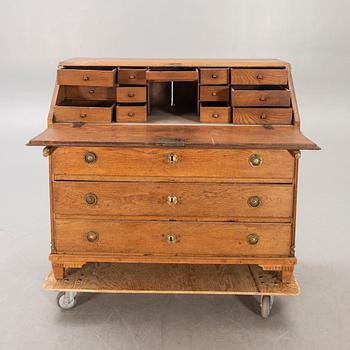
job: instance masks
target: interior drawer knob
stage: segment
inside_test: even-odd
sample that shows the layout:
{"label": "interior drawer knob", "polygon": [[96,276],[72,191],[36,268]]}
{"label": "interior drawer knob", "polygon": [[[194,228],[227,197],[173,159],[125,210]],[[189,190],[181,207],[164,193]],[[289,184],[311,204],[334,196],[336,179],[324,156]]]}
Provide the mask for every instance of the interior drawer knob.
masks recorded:
{"label": "interior drawer knob", "polygon": [[267,119],[267,117],[266,113],[263,112],[260,116],[260,119]]}
{"label": "interior drawer knob", "polygon": [[167,204],[169,205],[173,205],[177,204],[178,200],[176,196],[174,195],[169,195],[167,198]]}
{"label": "interior drawer knob", "polygon": [[216,74],[212,74],[211,78],[212,77],[214,79],[216,79],[218,76]]}
{"label": "interior drawer knob", "polygon": [[260,237],[257,234],[251,233],[247,235],[247,242],[252,245],[256,245],[259,241]]}
{"label": "interior drawer knob", "polygon": [[97,196],[93,193],[89,193],[85,195],[85,200],[87,204],[91,205],[95,205],[97,202]]}
{"label": "interior drawer knob", "polygon": [[130,76],[129,74],[129,79],[135,79],[135,75],[131,74]]}
{"label": "interior drawer knob", "polygon": [[259,73],[259,74],[256,75],[256,78],[259,80],[263,80],[264,76],[263,75]]}
{"label": "interior drawer knob", "polygon": [[80,118],[86,118],[87,116],[87,114],[85,113],[81,113],[80,116]]}
{"label": "interior drawer knob", "polygon": [[87,75],[84,75],[83,78],[84,81],[89,81],[90,79],[91,78]]}
{"label": "interior drawer knob", "polygon": [[168,234],[166,238],[167,242],[170,244],[175,243],[177,240],[177,236],[174,234]]}
{"label": "interior drawer knob", "polygon": [[84,157],[85,162],[88,164],[92,164],[96,162],[97,158],[96,154],[92,152],[87,152]]}
{"label": "interior drawer knob", "polygon": [[92,243],[97,241],[99,236],[98,233],[97,233],[93,231],[89,231],[86,235],[86,239],[90,242]]}
{"label": "interior drawer knob", "polygon": [[264,102],[268,99],[264,96],[260,96],[259,99],[259,101]]}
{"label": "interior drawer knob", "polygon": [[248,203],[250,206],[255,208],[260,206],[261,204],[261,198],[258,196],[252,196],[248,198]]}
{"label": "interior drawer knob", "polygon": [[167,155],[167,159],[168,163],[172,164],[176,164],[177,163],[179,159],[177,155],[175,153],[171,153]]}
{"label": "interior drawer knob", "polygon": [[128,116],[131,117],[135,116],[135,113],[133,112],[128,112]]}
{"label": "interior drawer knob", "polygon": [[214,113],[213,115],[212,113],[212,118],[219,118],[219,114]]}
{"label": "interior drawer knob", "polygon": [[135,96],[135,94],[133,93],[128,93],[128,97],[131,98]]}
{"label": "interior drawer knob", "polygon": [[249,162],[251,166],[256,167],[260,166],[261,165],[263,160],[261,156],[258,154],[254,154],[249,157]]}
{"label": "interior drawer knob", "polygon": [[212,96],[217,96],[217,92],[212,92]]}
{"label": "interior drawer knob", "polygon": [[95,93],[95,89],[91,89],[87,91],[91,94],[94,94]]}

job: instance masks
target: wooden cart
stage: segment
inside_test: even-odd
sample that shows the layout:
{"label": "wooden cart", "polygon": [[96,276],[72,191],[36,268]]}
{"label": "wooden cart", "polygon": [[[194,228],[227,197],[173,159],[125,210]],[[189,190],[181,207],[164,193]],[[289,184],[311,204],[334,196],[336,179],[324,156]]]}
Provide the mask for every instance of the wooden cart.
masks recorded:
{"label": "wooden cart", "polygon": [[123,293],[184,294],[214,294],[237,295],[261,295],[261,317],[268,318],[273,302],[273,296],[297,296],[300,292],[299,286],[293,275],[289,283],[282,283],[278,272],[264,271],[256,265],[196,265],[174,264],[125,264],[91,263],[78,270],[72,270],[68,276],[61,280],[56,280],[52,272],[48,276],[43,286],[46,290],[58,292],[57,303],[60,308],[65,310],[73,308],[77,303],[77,293]]}

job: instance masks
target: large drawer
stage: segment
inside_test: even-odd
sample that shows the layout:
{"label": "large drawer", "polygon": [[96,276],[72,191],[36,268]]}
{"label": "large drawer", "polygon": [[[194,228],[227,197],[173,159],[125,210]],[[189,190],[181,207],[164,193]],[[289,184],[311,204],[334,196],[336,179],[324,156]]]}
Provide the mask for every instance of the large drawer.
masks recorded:
{"label": "large drawer", "polygon": [[53,197],[54,201],[54,209],[56,214],[75,215],[94,215],[141,216],[192,217],[229,217],[279,218],[288,218],[292,217],[293,197],[293,185],[226,184],[192,183],[117,182],[63,181],[55,181]]}
{"label": "large drawer", "polygon": [[98,175],[109,176],[140,177],[175,177],[188,178],[192,177],[227,178],[236,179],[240,178],[261,179],[282,179],[286,182],[292,182],[294,167],[294,158],[287,150],[257,150],[191,149],[151,148],[131,148],[91,147],[87,148],[79,147],[59,147],[52,153],[52,170],[55,175],[69,176],[76,175],[94,176]]}
{"label": "large drawer", "polygon": [[202,255],[221,256],[286,256],[290,255],[291,237],[291,224],[258,224],[182,222],[132,221],[57,219],[56,226],[55,247],[58,253],[123,254],[130,254],[198,256]]}

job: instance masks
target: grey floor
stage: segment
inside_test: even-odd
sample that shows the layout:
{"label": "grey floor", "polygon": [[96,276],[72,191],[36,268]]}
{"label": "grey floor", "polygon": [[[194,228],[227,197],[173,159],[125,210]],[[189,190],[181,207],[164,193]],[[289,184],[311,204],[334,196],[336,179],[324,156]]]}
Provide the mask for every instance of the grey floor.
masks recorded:
{"label": "grey floor", "polygon": [[9,85],[1,92],[0,117],[0,275],[0,349],[150,349],[154,350],[211,349],[350,349],[350,300],[350,265],[349,253],[350,237],[348,228],[350,203],[348,134],[350,130],[347,101],[350,91],[308,88],[298,90],[303,131],[323,147],[321,152],[303,152],[300,169],[297,255],[299,259],[296,274],[302,289],[302,296],[276,299],[270,319],[264,321],[258,314],[258,301],[253,297],[137,295],[84,295],[76,309],[69,312],[60,311],[55,304],[55,293],[43,292],[42,283],[50,267],[47,260],[49,241],[47,160],[41,157],[41,149],[24,147],[25,142],[44,127],[52,88],[49,82],[38,82],[36,86],[23,84],[19,87]]}

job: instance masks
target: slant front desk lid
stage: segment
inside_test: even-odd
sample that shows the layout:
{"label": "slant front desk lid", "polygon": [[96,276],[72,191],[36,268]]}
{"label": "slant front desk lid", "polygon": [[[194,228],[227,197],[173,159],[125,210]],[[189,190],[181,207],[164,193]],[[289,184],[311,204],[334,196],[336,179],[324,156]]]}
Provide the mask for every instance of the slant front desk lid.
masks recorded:
{"label": "slant front desk lid", "polygon": [[254,148],[300,150],[316,150],[320,149],[317,145],[303,135],[298,127],[290,126],[267,127],[261,126],[216,126],[170,125],[166,127],[158,125],[98,125],[64,124],[53,124],[40,134],[32,139],[28,144],[34,146],[101,146],[166,147],[181,147],[185,146],[192,147],[225,148]]}

